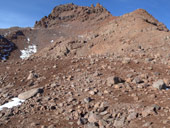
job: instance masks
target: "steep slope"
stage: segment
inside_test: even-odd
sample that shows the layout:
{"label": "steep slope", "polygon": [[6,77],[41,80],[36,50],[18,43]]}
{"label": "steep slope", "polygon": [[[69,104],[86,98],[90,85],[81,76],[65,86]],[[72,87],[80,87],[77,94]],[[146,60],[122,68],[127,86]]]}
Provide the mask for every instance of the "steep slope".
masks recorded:
{"label": "steep slope", "polygon": [[[167,46],[164,47],[169,47],[168,45],[168,41],[166,40],[170,35],[169,30],[163,24],[159,22],[153,17],[144,10],[140,9],[128,14],[126,14],[112,21],[108,24],[96,31],[94,32],[100,34],[99,38],[92,42],[97,42],[95,47],[90,51],[93,53],[106,53],[113,52],[125,54],[129,52],[134,51],[134,52],[141,49],[146,49],[150,50],[154,52],[158,52],[156,48],[154,47],[158,47],[163,44]],[[159,53],[162,54],[164,53]]]}
{"label": "steep slope", "polygon": [[105,20],[100,26],[96,26],[93,30],[88,31],[88,33],[82,33],[79,37],[69,38],[61,38],[57,40],[51,45],[47,47],[34,56],[53,58],[52,57],[77,56],[85,56],[99,54],[113,54],[133,56],[146,56],[155,58],[156,57],[167,56],[164,58],[168,63],[169,55],[170,53],[168,49],[170,48],[169,43],[170,32],[169,31],[164,24],[161,23],[157,20],[145,10],[139,9],[135,11],[116,18],[110,19]]}

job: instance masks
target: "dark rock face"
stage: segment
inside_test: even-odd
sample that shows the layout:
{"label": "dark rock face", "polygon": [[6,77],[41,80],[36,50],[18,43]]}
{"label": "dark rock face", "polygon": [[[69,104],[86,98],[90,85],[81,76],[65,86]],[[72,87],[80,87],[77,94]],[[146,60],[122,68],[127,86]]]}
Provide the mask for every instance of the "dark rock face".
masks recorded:
{"label": "dark rock face", "polygon": [[13,33],[12,32],[11,39],[17,39],[19,35],[20,36],[24,36],[24,33],[20,30],[17,31]]}
{"label": "dark rock face", "polygon": [[90,20],[100,20],[104,19],[109,16],[111,16],[111,15],[105,8],[100,5],[96,5],[96,7],[83,7],[72,4],[68,4],[64,5],[57,6],[52,10],[51,14],[48,15],[48,18],[47,16],[43,17],[40,21],[36,21],[35,26],[35,28],[40,27],[44,28],[48,28],[56,25],[60,23],[74,21],[79,21],[84,22]]}
{"label": "dark rock face", "polygon": [[5,60],[9,57],[10,53],[15,49],[15,44],[11,42],[7,39],[0,35],[0,59]]}

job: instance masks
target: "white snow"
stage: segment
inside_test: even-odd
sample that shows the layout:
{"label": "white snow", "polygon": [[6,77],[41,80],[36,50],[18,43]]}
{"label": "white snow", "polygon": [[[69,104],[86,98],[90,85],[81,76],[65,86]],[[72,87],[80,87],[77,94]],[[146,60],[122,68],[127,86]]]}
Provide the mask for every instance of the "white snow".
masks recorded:
{"label": "white snow", "polygon": [[52,43],[55,41],[53,40],[49,41]]}
{"label": "white snow", "polygon": [[30,38],[27,38],[27,42],[29,43],[30,42]]}
{"label": "white snow", "polygon": [[13,98],[12,101],[9,102],[4,104],[5,105],[0,106],[0,111],[4,108],[11,108],[22,104],[25,100],[22,100],[18,98]]}
{"label": "white snow", "polygon": [[31,55],[37,52],[37,46],[33,44],[34,45],[29,45],[28,48],[23,49],[25,50],[19,50],[21,51],[21,55],[20,58],[22,59],[26,59],[30,57]]}

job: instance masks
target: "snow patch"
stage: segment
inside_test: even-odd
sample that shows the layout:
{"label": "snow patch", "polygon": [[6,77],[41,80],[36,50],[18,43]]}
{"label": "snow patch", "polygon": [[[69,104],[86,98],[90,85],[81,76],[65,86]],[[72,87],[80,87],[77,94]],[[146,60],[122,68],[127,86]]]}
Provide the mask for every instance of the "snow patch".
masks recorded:
{"label": "snow patch", "polygon": [[30,42],[30,38],[27,38],[27,42],[29,43]]}
{"label": "snow patch", "polygon": [[13,98],[12,101],[11,101],[7,103],[5,103],[5,104],[0,106],[0,111],[4,108],[10,108],[21,105],[25,100],[22,100],[18,98]]}
{"label": "snow patch", "polygon": [[49,41],[52,43],[55,41],[53,40]]}
{"label": "snow patch", "polygon": [[37,52],[37,46],[33,44],[34,45],[29,45],[28,48],[23,49],[25,50],[19,50],[21,51],[21,55],[20,58],[22,59],[26,59],[30,57],[32,55]]}

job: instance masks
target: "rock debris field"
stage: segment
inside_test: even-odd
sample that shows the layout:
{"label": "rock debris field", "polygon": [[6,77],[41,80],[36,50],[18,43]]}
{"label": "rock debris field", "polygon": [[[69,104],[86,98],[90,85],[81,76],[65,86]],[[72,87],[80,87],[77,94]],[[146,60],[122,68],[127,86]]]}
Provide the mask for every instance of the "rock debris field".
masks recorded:
{"label": "rock debris field", "polygon": [[[139,9],[118,17],[112,16],[103,6],[99,4],[89,7],[81,7],[73,4],[59,5],[53,9],[52,13],[36,22],[34,28],[21,28],[17,27],[6,29],[0,29],[0,53],[1,57],[0,68],[0,127],[3,128],[169,128],[170,126],[170,64],[170,32],[163,23],[161,23],[143,9]],[[25,53],[23,58],[23,49]],[[6,45],[11,48],[4,47]],[[10,49],[9,51],[4,49]]]}

